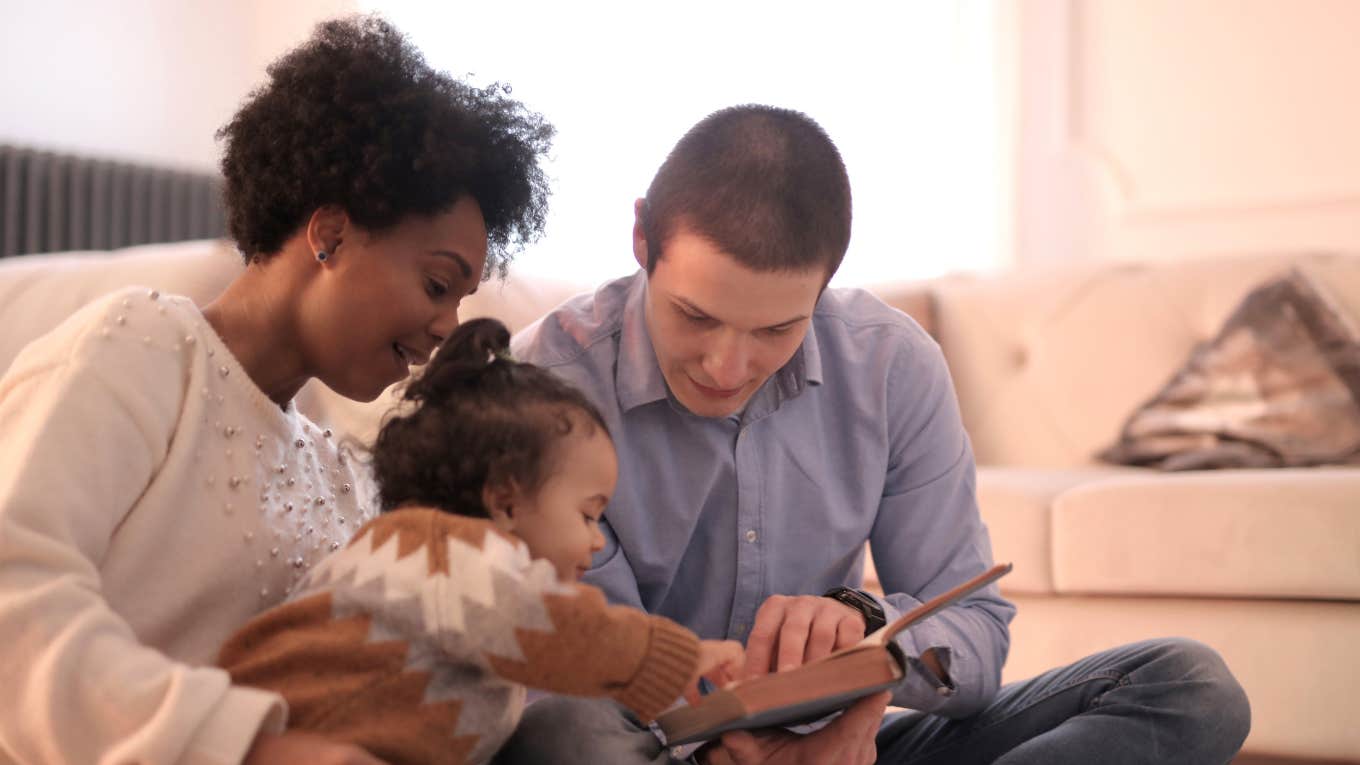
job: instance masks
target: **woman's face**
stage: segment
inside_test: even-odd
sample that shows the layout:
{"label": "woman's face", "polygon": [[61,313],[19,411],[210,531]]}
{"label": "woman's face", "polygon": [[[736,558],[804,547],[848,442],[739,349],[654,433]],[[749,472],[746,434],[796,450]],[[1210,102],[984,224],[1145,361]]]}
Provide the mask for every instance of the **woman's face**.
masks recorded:
{"label": "woman's face", "polygon": [[392,228],[375,234],[346,222],[325,262],[317,264],[321,274],[306,287],[300,299],[299,322],[300,343],[313,375],[339,394],[358,401],[373,401],[389,386],[408,377],[410,365],[422,365],[458,325],[457,309],[462,298],[475,291],[481,280],[487,256],[487,231],[480,207],[473,197],[465,195],[448,211],[432,216],[410,216]]}

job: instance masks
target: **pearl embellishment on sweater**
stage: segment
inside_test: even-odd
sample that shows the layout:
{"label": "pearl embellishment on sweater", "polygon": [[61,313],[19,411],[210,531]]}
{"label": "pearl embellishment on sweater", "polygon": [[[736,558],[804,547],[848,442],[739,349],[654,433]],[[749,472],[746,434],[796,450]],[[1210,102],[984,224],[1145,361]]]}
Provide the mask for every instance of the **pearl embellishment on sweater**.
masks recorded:
{"label": "pearl embellishment on sweater", "polygon": [[[185,324],[187,302],[174,296],[163,300],[158,290],[145,290],[118,301],[93,328],[99,338],[126,343],[139,354],[173,350],[177,359],[199,358],[185,408],[197,423],[196,442],[183,449],[181,469],[207,493],[208,506],[220,509],[207,520],[208,539],[226,539],[226,534],[239,535],[241,548],[228,559],[244,592],[255,589],[264,607],[281,598],[321,557],[345,547],[351,527],[358,528],[372,515],[362,507],[348,461],[350,450],[331,428],[322,428],[288,411],[288,420],[259,415],[269,410],[246,376],[234,374],[229,351],[216,360],[220,340],[199,321]],[[255,430],[254,449],[234,448],[233,440]],[[253,563],[254,579],[238,579]],[[258,496],[249,487],[259,486]]]}

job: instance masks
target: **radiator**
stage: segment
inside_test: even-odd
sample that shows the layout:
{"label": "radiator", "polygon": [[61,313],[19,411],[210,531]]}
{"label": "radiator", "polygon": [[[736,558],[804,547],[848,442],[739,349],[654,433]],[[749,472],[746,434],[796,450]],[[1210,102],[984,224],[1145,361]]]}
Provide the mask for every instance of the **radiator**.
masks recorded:
{"label": "radiator", "polygon": [[130,245],[224,236],[225,223],[221,202],[222,179],[214,174],[183,172],[149,166],[80,157],[0,144],[0,257],[31,253],[88,249],[110,249]]}

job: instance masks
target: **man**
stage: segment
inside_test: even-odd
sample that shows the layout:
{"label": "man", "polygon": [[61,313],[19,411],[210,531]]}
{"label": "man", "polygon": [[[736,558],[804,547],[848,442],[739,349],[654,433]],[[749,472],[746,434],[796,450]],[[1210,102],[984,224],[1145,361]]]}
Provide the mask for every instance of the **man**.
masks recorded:
{"label": "man", "polygon": [[[910,319],[862,291],[826,289],[850,242],[851,194],[843,162],[826,133],[804,114],[770,107],[741,106],[711,114],[682,137],[635,206],[634,255],[643,271],[569,302],[523,332],[512,347],[519,358],[549,367],[584,390],[605,414],[620,456],[620,480],[603,525],[608,543],[585,580],[604,589],[612,600],[673,618],[706,637],[747,641],[746,676],[795,667],[853,642],[897,615],[991,566],[990,541],[976,509],[973,459],[940,348]],[[912,668],[891,701],[918,711],[882,718],[888,695],[866,699],[821,729],[803,736],[783,730],[728,734],[693,754],[702,762],[1008,762],[1227,762],[1244,740],[1250,717],[1245,695],[1215,652],[1189,640],[1169,640],[1128,645],[999,691],[1013,608],[992,585],[913,628],[898,641]],[[502,758],[507,762],[659,762],[691,756],[689,750],[663,750],[653,733],[604,703],[553,698],[531,706]],[[861,593],[864,541],[869,540],[886,597]]]}

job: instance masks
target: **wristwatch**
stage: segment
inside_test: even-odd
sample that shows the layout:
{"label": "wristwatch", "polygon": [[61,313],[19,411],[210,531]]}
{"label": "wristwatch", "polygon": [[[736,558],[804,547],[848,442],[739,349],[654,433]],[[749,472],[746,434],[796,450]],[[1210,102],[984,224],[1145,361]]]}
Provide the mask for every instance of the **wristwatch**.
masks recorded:
{"label": "wristwatch", "polygon": [[865,624],[865,635],[871,634],[886,625],[884,612],[876,600],[862,591],[848,587],[840,586],[827,591],[823,596],[831,598],[859,612],[863,617]]}

